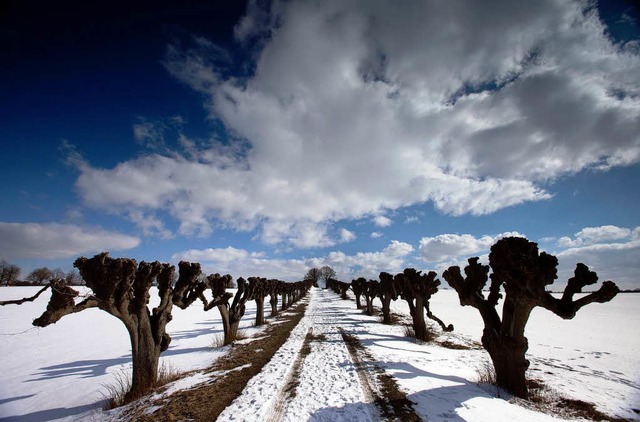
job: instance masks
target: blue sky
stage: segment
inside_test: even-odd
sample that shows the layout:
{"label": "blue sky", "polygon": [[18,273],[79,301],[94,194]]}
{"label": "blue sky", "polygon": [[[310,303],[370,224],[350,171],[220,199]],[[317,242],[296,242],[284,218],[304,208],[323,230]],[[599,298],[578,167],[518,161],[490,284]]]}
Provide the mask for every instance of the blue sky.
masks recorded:
{"label": "blue sky", "polygon": [[411,1],[401,7],[386,1],[192,2],[186,7],[154,2],[118,2],[97,6],[73,2],[14,2],[0,10],[0,139],[4,157],[0,172],[0,257],[29,270],[42,265],[70,269],[74,258],[107,250],[113,255],[177,263],[181,258],[201,262],[207,271],[297,280],[312,266],[331,265],[345,281],[357,276],[374,277],[381,271],[400,271],[407,266],[438,271],[485,254],[500,236],[523,235],[560,258],[559,286],[580,261],[623,287],[640,287],[640,195],[636,192],[640,174],[640,41],[637,6],[631,2],[503,1],[454,3]]}

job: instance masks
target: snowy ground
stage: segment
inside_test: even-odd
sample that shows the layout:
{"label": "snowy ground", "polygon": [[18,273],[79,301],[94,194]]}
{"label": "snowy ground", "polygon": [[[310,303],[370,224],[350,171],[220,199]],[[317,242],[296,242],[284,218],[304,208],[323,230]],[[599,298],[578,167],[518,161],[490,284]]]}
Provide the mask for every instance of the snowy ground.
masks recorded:
{"label": "snowy ground", "polygon": [[[247,386],[242,396],[222,414],[219,420],[376,420],[379,416],[347,350],[338,328],[358,337],[378,365],[394,376],[400,387],[416,405],[415,410],[425,420],[553,420],[550,416],[524,409],[494,396],[490,388],[476,385],[477,369],[488,358],[484,350],[453,350],[431,345],[416,344],[406,339],[401,326],[385,326],[356,310],[354,301],[343,301],[331,292],[313,289],[307,314],[271,362]],[[101,420],[113,418],[118,412],[106,414],[99,410],[106,384],[113,383],[115,374],[128,368],[130,360],[127,333],[116,319],[96,309],[65,317],[53,326],[42,329],[31,328],[30,322],[43,311],[49,296],[44,293],[36,302],[0,307],[0,417],[4,420]],[[573,321],[564,321],[543,310],[535,310],[527,329],[530,345],[529,355],[532,365],[529,376],[541,379],[561,394],[596,403],[602,412],[640,421],[631,409],[640,407],[640,295],[622,293],[609,304],[595,304],[585,308]],[[205,368],[226,350],[210,348],[221,327],[217,311],[203,312],[199,306],[184,310],[174,309],[174,321],[167,325],[174,341],[161,359],[178,371]],[[481,336],[481,322],[476,309],[459,307],[454,292],[443,290],[432,299],[432,311],[445,321],[456,325],[456,333],[445,335],[455,342],[472,343]],[[0,299],[20,298],[34,293],[35,289],[2,287]],[[255,309],[250,304],[242,324],[251,335]],[[177,382],[171,389],[187,388],[201,377],[197,372],[190,379]],[[299,354],[308,333],[315,338],[305,356]],[[398,301],[393,304],[394,311],[406,314],[405,302]],[[295,376],[295,394],[291,394],[291,377]]]}

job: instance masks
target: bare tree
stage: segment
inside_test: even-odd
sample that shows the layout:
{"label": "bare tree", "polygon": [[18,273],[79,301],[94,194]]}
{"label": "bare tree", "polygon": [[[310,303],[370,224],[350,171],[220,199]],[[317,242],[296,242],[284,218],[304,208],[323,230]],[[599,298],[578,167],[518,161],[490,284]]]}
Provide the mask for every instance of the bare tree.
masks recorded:
{"label": "bare tree", "polygon": [[336,276],[336,272],[329,266],[324,266],[320,268],[320,281],[321,279],[324,283],[326,288],[327,287],[327,283],[330,278],[335,278]]}
{"label": "bare tree", "polygon": [[381,272],[379,276],[380,280],[380,286],[379,293],[382,304],[383,320],[382,322],[385,324],[391,324],[390,305],[391,300],[396,300],[398,295],[396,284],[394,277],[390,274],[385,272]]}
{"label": "bare tree", "polygon": [[79,273],[76,269],[73,269],[69,271],[69,272],[65,274],[64,279],[67,285],[82,285],[84,281],[83,280]]}
{"label": "bare tree", "polygon": [[340,294],[341,299],[346,300],[348,299],[347,293],[352,284],[343,282],[333,278],[328,278],[326,286],[333,291],[338,294]]}
{"label": "bare tree", "polygon": [[284,282],[280,280],[270,280],[270,287],[269,291],[270,299],[269,301],[271,306],[271,317],[278,315],[278,296],[283,288]]}
{"label": "bare tree", "polygon": [[304,277],[304,280],[308,280],[312,281],[313,285],[313,287],[319,287],[318,285],[318,281],[320,280],[322,275],[320,269],[314,267],[308,270]]}
{"label": "bare tree", "polygon": [[363,307],[361,303],[361,297],[366,290],[367,286],[367,280],[362,277],[357,279],[353,279],[351,283],[351,287],[354,293],[356,301],[357,309],[361,309]]}
{"label": "bare tree", "polygon": [[[131,390],[126,395],[127,400],[135,399],[151,389],[156,384],[159,355],[168,348],[171,339],[165,330],[166,324],[171,320],[172,300],[172,282],[174,277],[175,267],[157,262],[136,264],[136,260],[123,258],[115,259],[109,257],[106,252],[89,259],[83,257],[76,260],[74,266],[78,268],[82,276],[93,293],[78,303],[74,300],[80,294],[57,278],[51,282],[52,295],[45,312],[32,322],[34,326],[44,327],[56,322],[67,315],[96,307],[116,317],[126,326],[131,342],[133,369]],[[156,278],[158,283],[159,305],[151,311],[148,309],[149,293],[152,283]]]}
{"label": "bare tree", "polygon": [[365,297],[366,303],[365,313],[368,315],[373,315],[374,312],[373,307],[373,299],[379,295],[380,289],[380,283],[375,280],[368,280],[366,283],[366,287],[363,293]]}
{"label": "bare tree", "polygon": [[53,272],[49,268],[45,267],[40,267],[42,268],[37,268],[30,272],[27,277],[26,280],[34,284],[44,284],[44,282],[49,280],[53,278]]}
{"label": "bare tree", "polygon": [[60,268],[56,268],[52,270],[51,271],[50,279],[63,279],[63,281],[66,277],[66,273]]}
{"label": "bare tree", "polygon": [[264,324],[264,301],[265,297],[269,294],[270,287],[269,282],[266,278],[254,277],[250,277],[247,279],[249,283],[249,288],[252,298],[256,304],[256,313],[255,326],[259,326]]}
{"label": "bare tree", "polygon": [[[240,321],[245,312],[245,305],[246,301],[251,299],[250,290],[245,279],[241,277],[237,279],[237,291],[235,295],[225,290],[229,282],[230,275],[221,276],[218,274],[214,274],[207,277],[207,282],[213,294],[213,300],[208,304],[205,303],[205,310],[210,309],[213,305],[217,307],[221,315],[224,333],[224,345],[230,344],[236,339]],[[229,304],[229,300],[233,297],[233,302]]]}
{"label": "bare tree", "polygon": [[440,320],[433,315],[430,310],[429,303],[431,296],[437,292],[440,281],[436,278],[437,274],[432,271],[425,274],[412,268],[407,268],[401,273],[397,274],[394,278],[396,288],[400,289],[402,298],[406,301],[409,307],[413,322],[413,326],[416,338],[425,341],[429,340],[429,336],[424,318],[424,311],[427,310],[427,316],[439,323],[444,331],[453,331],[453,325],[447,326]]}
{"label": "bare tree", "polygon": [[21,271],[20,267],[16,265],[10,263],[3,259],[0,262],[0,284],[11,285],[17,281]]}
{"label": "bare tree", "polygon": [[[573,278],[569,279],[561,299],[556,298],[546,291],[546,286],[552,284],[557,277],[557,258],[544,252],[539,253],[537,244],[524,238],[511,237],[501,239],[492,246],[488,261],[492,270],[489,293],[486,299],[482,291],[488,280],[489,266],[479,264],[477,257],[468,259],[464,279],[458,266],[454,266],[445,271],[443,276],[450,286],[454,288],[458,294],[461,305],[475,307],[479,311],[484,323],[482,343],[492,360],[496,372],[497,382],[499,386],[522,398],[528,398],[528,392],[525,374],[530,362],[525,357],[528,346],[528,339],[523,334],[533,307],[540,306],[565,319],[572,319],[578,310],[589,303],[610,301],[620,291],[612,281],[605,281],[598,290],[574,301],[573,296],[585,287],[596,283],[598,279],[597,274],[581,263],[577,263]],[[502,317],[498,314],[496,307],[502,295],[500,291],[503,286],[505,291]]]}

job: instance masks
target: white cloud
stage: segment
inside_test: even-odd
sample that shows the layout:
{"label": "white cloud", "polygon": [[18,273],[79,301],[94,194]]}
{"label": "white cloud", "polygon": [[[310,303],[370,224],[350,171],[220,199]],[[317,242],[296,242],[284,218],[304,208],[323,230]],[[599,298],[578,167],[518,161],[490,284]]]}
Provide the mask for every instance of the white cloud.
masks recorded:
{"label": "white cloud", "polygon": [[164,148],[164,134],[165,128],[163,124],[144,120],[145,119],[139,119],[141,120],[133,125],[133,135],[136,142],[147,147],[148,148],[156,150]]}
{"label": "white cloud", "polygon": [[220,48],[202,39],[195,39],[191,49],[169,46],[165,63],[169,73],[206,96],[205,106],[211,117],[222,122],[236,138],[225,148],[214,141],[195,150],[190,143],[188,156],[150,154],[105,170],[81,163],[77,189],[87,205],[102,208],[167,212],[180,223],[179,234],[207,236],[217,223],[240,230],[258,229],[260,240],[270,244],[285,242],[297,247],[328,246],[338,242],[328,234],[329,225],[344,219],[358,219],[407,206],[430,202],[442,213],[482,215],[525,202],[551,198],[542,186],[560,176],[588,168],[605,169],[640,161],[640,78],[638,53],[612,44],[594,13],[583,13],[582,3],[566,1],[502,2],[489,10],[478,2],[461,7],[434,1],[413,2],[399,7],[389,3],[365,1],[321,2],[271,2],[272,10],[261,10],[258,2],[251,2],[246,16],[236,25],[236,37],[245,41],[263,31],[270,33],[256,59],[255,74],[244,80],[222,77],[229,58]]}
{"label": "white cloud", "polygon": [[70,224],[14,223],[0,222],[0,256],[14,259],[19,258],[54,259],[69,258],[88,253],[96,253],[104,251],[132,249],[140,244],[139,238],[115,232],[110,232],[99,228],[85,227]]}
{"label": "white cloud", "polygon": [[374,224],[378,227],[387,227],[393,224],[392,220],[384,216],[380,215],[377,216],[375,216],[373,220]]}
{"label": "white cloud", "polygon": [[370,235],[371,238],[379,238],[383,236],[384,235],[380,232],[376,231],[377,232],[372,232]]}
{"label": "white cloud", "polygon": [[172,255],[172,260],[202,261],[207,262],[222,262],[226,263],[246,259],[258,259],[263,257],[264,253],[253,252],[251,253],[243,249],[239,249],[230,246],[226,248],[211,248],[200,250],[192,249]]}
{"label": "white cloud", "polygon": [[359,252],[354,255],[347,255],[342,252],[330,252],[324,260],[327,264],[331,266],[348,281],[353,278],[362,276],[369,278],[377,278],[381,271],[394,272],[403,271],[407,258],[415,249],[408,243],[392,240],[390,244],[380,252]]}
{"label": "white cloud", "polygon": [[457,235],[459,234],[444,234],[433,237],[425,237],[420,240],[419,251],[423,259],[428,262],[438,262],[455,260],[461,258],[468,258],[482,252],[486,253],[495,242],[501,238],[510,236],[523,237],[520,233],[514,232],[506,232],[493,236],[487,235],[477,238],[469,234]]}
{"label": "white cloud", "polygon": [[266,258],[263,253],[257,253],[231,247],[216,249],[190,250],[177,253],[172,256],[173,261],[183,260],[201,262],[205,272],[229,273],[235,277],[242,277],[257,276],[282,279],[286,281],[296,281],[301,279],[309,268],[329,265],[336,271],[339,279],[348,282],[353,278],[360,277],[377,278],[381,271],[402,271],[408,257],[414,249],[411,245],[394,240],[382,250],[377,252],[360,252],[354,255],[348,255],[339,251],[330,252],[327,256],[302,259],[282,259]]}
{"label": "white cloud", "polygon": [[[576,263],[581,262],[585,264],[592,270],[597,272],[601,281],[612,280],[622,288],[637,288],[640,277],[640,240],[636,234],[639,228],[635,228],[633,231],[629,230],[629,235],[623,238],[616,237],[607,239],[606,236],[597,241],[591,238],[592,243],[587,243],[574,246],[556,253],[559,261],[558,272],[559,285],[563,285],[573,274]],[[590,231],[586,233],[594,233]]]}
{"label": "white cloud", "polygon": [[342,228],[339,234],[341,243],[349,242],[355,240],[357,236],[356,235],[355,233],[344,228]]}
{"label": "white cloud", "polygon": [[566,236],[562,237],[558,240],[558,246],[563,247],[572,247],[584,245],[589,245],[605,241],[625,239],[631,236],[632,232],[630,229],[617,227],[612,225],[604,225],[606,226],[592,227],[588,227],[583,229],[576,233],[574,239]]}

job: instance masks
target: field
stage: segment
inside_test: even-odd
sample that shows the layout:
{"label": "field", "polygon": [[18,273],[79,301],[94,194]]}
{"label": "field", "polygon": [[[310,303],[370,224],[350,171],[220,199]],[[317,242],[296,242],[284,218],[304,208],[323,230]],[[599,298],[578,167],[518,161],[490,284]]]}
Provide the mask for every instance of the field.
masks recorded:
{"label": "field", "polygon": [[[482,330],[481,321],[475,309],[460,307],[453,291],[442,290],[431,300],[431,310],[440,318],[456,327],[455,333],[440,335],[437,342],[469,346],[463,349],[449,349],[436,344],[418,344],[406,338],[401,325],[385,326],[378,322],[379,318],[364,315],[356,309],[354,301],[343,301],[329,291],[312,289],[307,314],[279,352],[224,414],[247,420],[336,420],[376,420],[376,411],[368,397],[339,329],[357,338],[376,367],[391,375],[412,402],[419,418],[433,420],[550,420],[554,417],[524,408],[490,385],[477,385],[478,371],[489,358],[485,351],[477,347]],[[42,329],[31,327],[31,321],[45,309],[49,294],[45,293],[33,303],[0,307],[0,418],[7,421],[90,420],[122,420],[122,411],[103,412],[101,408],[110,385],[130,368],[130,347],[126,331],[116,319],[96,309],[65,317],[55,325]],[[565,321],[541,309],[534,310],[527,328],[531,366],[527,377],[542,381],[559,395],[596,404],[597,409],[609,415],[632,420],[639,419],[640,396],[640,294],[621,294],[609,303],[592,305],[582,310],[574,320]],[[174,371],[189,371],[205,368],[230,349],[215,346],[222,326],[216,309],[206,313],[199,307],[193,306],[187,310],[173,309],[174,320],[167,327],[173,339],[171,346],[161,357],[161,365]],[[20,298],[34,294],[37,289],[29,287],[1,287],[0,300]],[[250,302],[240,327],[248,337],[261,331],[252,327],[255,314],[254,304]],[[211,376],[196,372],[192,376],[173,385],[172,390],[189,388]],[[282,382],[293,373],[297,376],[296,394],[290,397],[282,396]],[[315,338],[295,372],[293,363],[309,333]],[[409,314],[403,301],[392,303],[392,310],[403,319]]]}

